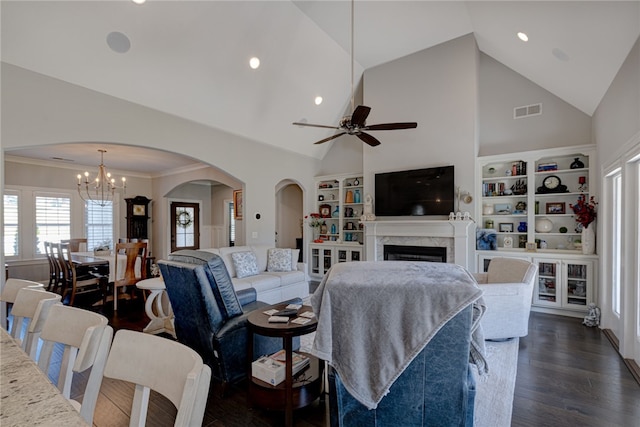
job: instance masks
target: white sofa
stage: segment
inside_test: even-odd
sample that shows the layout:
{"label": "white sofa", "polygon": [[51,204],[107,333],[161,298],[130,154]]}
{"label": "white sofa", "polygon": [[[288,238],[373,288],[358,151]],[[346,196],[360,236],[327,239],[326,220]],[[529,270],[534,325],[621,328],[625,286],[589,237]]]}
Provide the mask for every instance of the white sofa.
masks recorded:
{"label": "white sofa", "polygon": [[483,332],[485,339],[506,339],[516,337],[522,337],[528,335],[528,326],[533,290],[536,281],[537,273],[536,265],[525,260],[502,257],[496,257],[491,260],[486,273],[472,273],[483,292],[483,296],[486,306],[486,311],[481,320]]}
{"label": "white sofa", "polygon": [[[268,250],[274,246],[263,245],[254,246],[241,246],[201,249],[200,250],[217,254],[222,258],[229,273],[236,291],[248,288],[254,288],[257,293],[257,300],[273,304],[296,297],[303,298],[309,295],[309,288],[306,264],[297,262],[299,250],[291,248],[292,256],[292,266],[295,270],[291,271],[273,272],[267,271]],[[232,256],[234,252],[246,252],[251,251],[256,255],[258,274],[238,279]]]}

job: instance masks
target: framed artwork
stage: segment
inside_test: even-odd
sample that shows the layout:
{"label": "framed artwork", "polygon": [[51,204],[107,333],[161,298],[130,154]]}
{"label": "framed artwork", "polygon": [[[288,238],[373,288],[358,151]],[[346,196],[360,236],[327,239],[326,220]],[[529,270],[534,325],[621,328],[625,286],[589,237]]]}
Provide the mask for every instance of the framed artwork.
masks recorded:
{"label": "framed artwork", "polygon": [[565,203],[563,202],[554,202],[552,203],[546,203],[546,213],[549,214],[565,214]]}
{"label": "framed artwork", "polygon": [[494,207],[495,213],[501,215],[507,215],[512,213],[511,205],[509,204],[495,204]]}
{"label": "framed artwork", "polygon": [[513,223],[499,223],[499,232],[512,232],[514,231],[514,227]]}
{"label": "framed artwork", "polygon": [[237,220],[242,220],[243,218],[243,191],[241,190],[234,190],[233,194],[234,212],[234,219]]}

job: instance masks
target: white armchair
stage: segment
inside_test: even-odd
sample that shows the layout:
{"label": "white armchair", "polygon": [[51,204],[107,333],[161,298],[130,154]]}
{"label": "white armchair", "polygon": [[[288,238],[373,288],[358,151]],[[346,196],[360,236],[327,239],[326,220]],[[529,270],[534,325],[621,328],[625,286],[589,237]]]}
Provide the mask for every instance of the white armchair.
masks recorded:
{"label": "white armchair", "polygon": [[532,295],[537,275],[537,269],[536,265],[528,261],[520,259],[498,257],[491,260],[486,273],[472,273],[483,292],[483,297],[487,308],[481,322],[485,339],[505,339],[526,336],[528,332],[528,323],[532,299]]}

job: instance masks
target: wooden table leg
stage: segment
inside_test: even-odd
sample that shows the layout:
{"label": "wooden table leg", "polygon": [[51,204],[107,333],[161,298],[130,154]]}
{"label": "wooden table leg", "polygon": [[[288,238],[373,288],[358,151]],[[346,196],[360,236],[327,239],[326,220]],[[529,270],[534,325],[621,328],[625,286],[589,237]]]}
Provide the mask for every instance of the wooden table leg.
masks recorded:
{"label": "wooden table leg", "polygon": [[293,386],[292,363],[292,336],[288,336],[283,338],[286,357],[285,372],[285,394],[286,398],[285,405],[285,427],[293,427]]}

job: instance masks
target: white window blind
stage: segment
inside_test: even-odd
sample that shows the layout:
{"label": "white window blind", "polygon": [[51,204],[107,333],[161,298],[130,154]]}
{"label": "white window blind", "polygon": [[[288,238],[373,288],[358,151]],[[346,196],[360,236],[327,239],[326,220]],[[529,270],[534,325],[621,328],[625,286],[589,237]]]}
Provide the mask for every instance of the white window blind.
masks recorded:
{"label": "white window blind", "polygon": [[57,196],[53,195],[49,196],[36,195],[35,200],[36,223],[35,240],[36,254],[45,254],[44,247],[44,241],[58,242],[63,239],[69,239],[71,226],[70,222],[71,212],[71,199],[67,196]]}
{"label": "white window blind", "polygon": [[111,248],[113,249],[112,241],[113,235],[113,202],[108,202],[104,207],[93,203],[85,203],[86,232],[87,240],[87,249],[92,250],[100,244],[108,242]]}
{"label": "white window blind", "polygon": [[19,196],[16,194],[4,194],[4,256],[6,257],[19,256]]}

